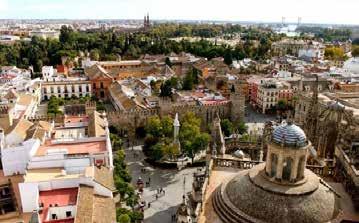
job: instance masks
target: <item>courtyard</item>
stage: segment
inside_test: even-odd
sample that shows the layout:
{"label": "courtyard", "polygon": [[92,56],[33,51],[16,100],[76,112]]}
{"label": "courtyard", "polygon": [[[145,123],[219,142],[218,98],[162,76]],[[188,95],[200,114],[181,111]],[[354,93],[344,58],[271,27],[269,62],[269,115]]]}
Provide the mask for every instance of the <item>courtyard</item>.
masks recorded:
{"label": "courtyard", "polygon": [[[136,147],[126,149],[126,160],[132,179],[133,186],[135,185],[140,176],[145,183],[150,181],[149,185],[145,186],[142,198],[146,203],[144,214],[145,220],[146,223],[156,223],[160,222],[164,223],[171,222],[171,217],[176,213],[178,205],[182,202],[184,193],[188,193],[192,190],[193,174],[198,168],[187,168],[180,171],[176,169],[165,169],[155,168],[151,166],[144,161],[144,157],[141,146],[134,146]],[[165,191],[159,195],[157,200],[156,196],[158,188],[161,188]],[[151,201],[151,205],[148,209],[147,203]],[[147,170],[145,172],[141,171],[143,169]]]}

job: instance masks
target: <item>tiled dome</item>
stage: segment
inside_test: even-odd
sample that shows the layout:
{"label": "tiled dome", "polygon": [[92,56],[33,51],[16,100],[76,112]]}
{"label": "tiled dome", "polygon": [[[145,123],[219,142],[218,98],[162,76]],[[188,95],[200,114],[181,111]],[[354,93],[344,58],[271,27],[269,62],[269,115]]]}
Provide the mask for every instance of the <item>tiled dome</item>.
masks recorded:
{"label": "tiled dome", "polygon": [[285,146],[292,147],[302,147],[307,145],[308,144],[306,136],[304,132],[301,128],[294,124],[290,123],[286,123],[279,126],[274,129],[272,137],[273,142],[280,144],[284,144]]}

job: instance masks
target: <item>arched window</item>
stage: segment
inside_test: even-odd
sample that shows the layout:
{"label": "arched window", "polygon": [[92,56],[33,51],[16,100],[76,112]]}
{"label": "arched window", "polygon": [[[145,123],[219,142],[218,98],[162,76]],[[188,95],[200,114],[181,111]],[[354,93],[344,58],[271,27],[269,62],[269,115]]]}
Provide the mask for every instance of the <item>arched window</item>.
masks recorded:
{"label": "arched window", "polygon": [[301,180],[304,176],[305,162],[305,156],[302,156],[299,160],[298,164],[297,175],[297,180]]}
{"label": "arched window", "polygon": [[285,180],[289,181],[290,179],[291,174],[292,166],[293,161],[292,158],[288,157],[285,159],[285,163],[284,161],[283,166],[282,179]]}
{"label": "arched window", "polygon": [[278,162],[278,158],[276,154],[272,153],[271,156],[271,171],[270,176],[273,177],[276,175],[277,165]]}

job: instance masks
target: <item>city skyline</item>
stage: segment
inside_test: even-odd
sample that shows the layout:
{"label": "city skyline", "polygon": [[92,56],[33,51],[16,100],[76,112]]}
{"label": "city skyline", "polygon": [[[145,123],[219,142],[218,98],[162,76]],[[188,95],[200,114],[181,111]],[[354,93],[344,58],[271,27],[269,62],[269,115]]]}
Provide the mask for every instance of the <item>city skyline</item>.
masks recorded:
{"label": "city skyline", "polygon": [[275,0],[271,1],[257,0],[250,1],[234,0],[224,0],[219,3],[217,2],[201,0],[196,1],[184,0],[179,4],[174,5],[171,1],[159,0],[146,1],[142,0],[105,0],[101,1],[89,0],[79,0],[75,2],[70,0],[58,0],[54,1],[44,0],[0,0],[0,19],[142,19],[145,13],[150,13],[151,19],[158,20],[201,20],[234,21],[271,22],[281,22],[281,18],[285,17],[287,23],[295,23],[300,16],[303,23],[349,24],[357,25],[359,20],[359,15],[355,11],[359,3],[357,0],[320,0],[315,1],[305,0],[301,1],[297,0]]}

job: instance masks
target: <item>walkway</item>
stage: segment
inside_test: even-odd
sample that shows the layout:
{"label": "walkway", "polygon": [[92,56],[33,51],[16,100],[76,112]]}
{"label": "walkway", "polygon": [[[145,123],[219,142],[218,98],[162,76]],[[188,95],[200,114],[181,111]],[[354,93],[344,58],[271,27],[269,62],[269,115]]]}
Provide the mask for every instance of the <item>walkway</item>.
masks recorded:
{"label": "walkway", "polygon": [[[184,177],[186,179],[185,192],[188,193],[192,190],[193,174],[196,170],[196,168],[188,168],[180,171],[176,170],[172,170],[153,168],[143,161],[144,157],[140,146],[138,146],[133,149],[126,149],[126,161],[133,179],[133,184],[135,185],[138,178],[141,177],[145,183],[150,180],[150,185],[144,189],[143,198],[147,203],[151,201],[151,207],[145,209],[145,223],[164,223],[171,222],[171,217],[177,210],[177,206],[182,202]],[[162,187],[165,192],[156,200],[155,196],[157,189]],[[146,173],[141,172],[141,168],[146,168]],[[139,155],[136,157],[134,156],[134,152]]]}

